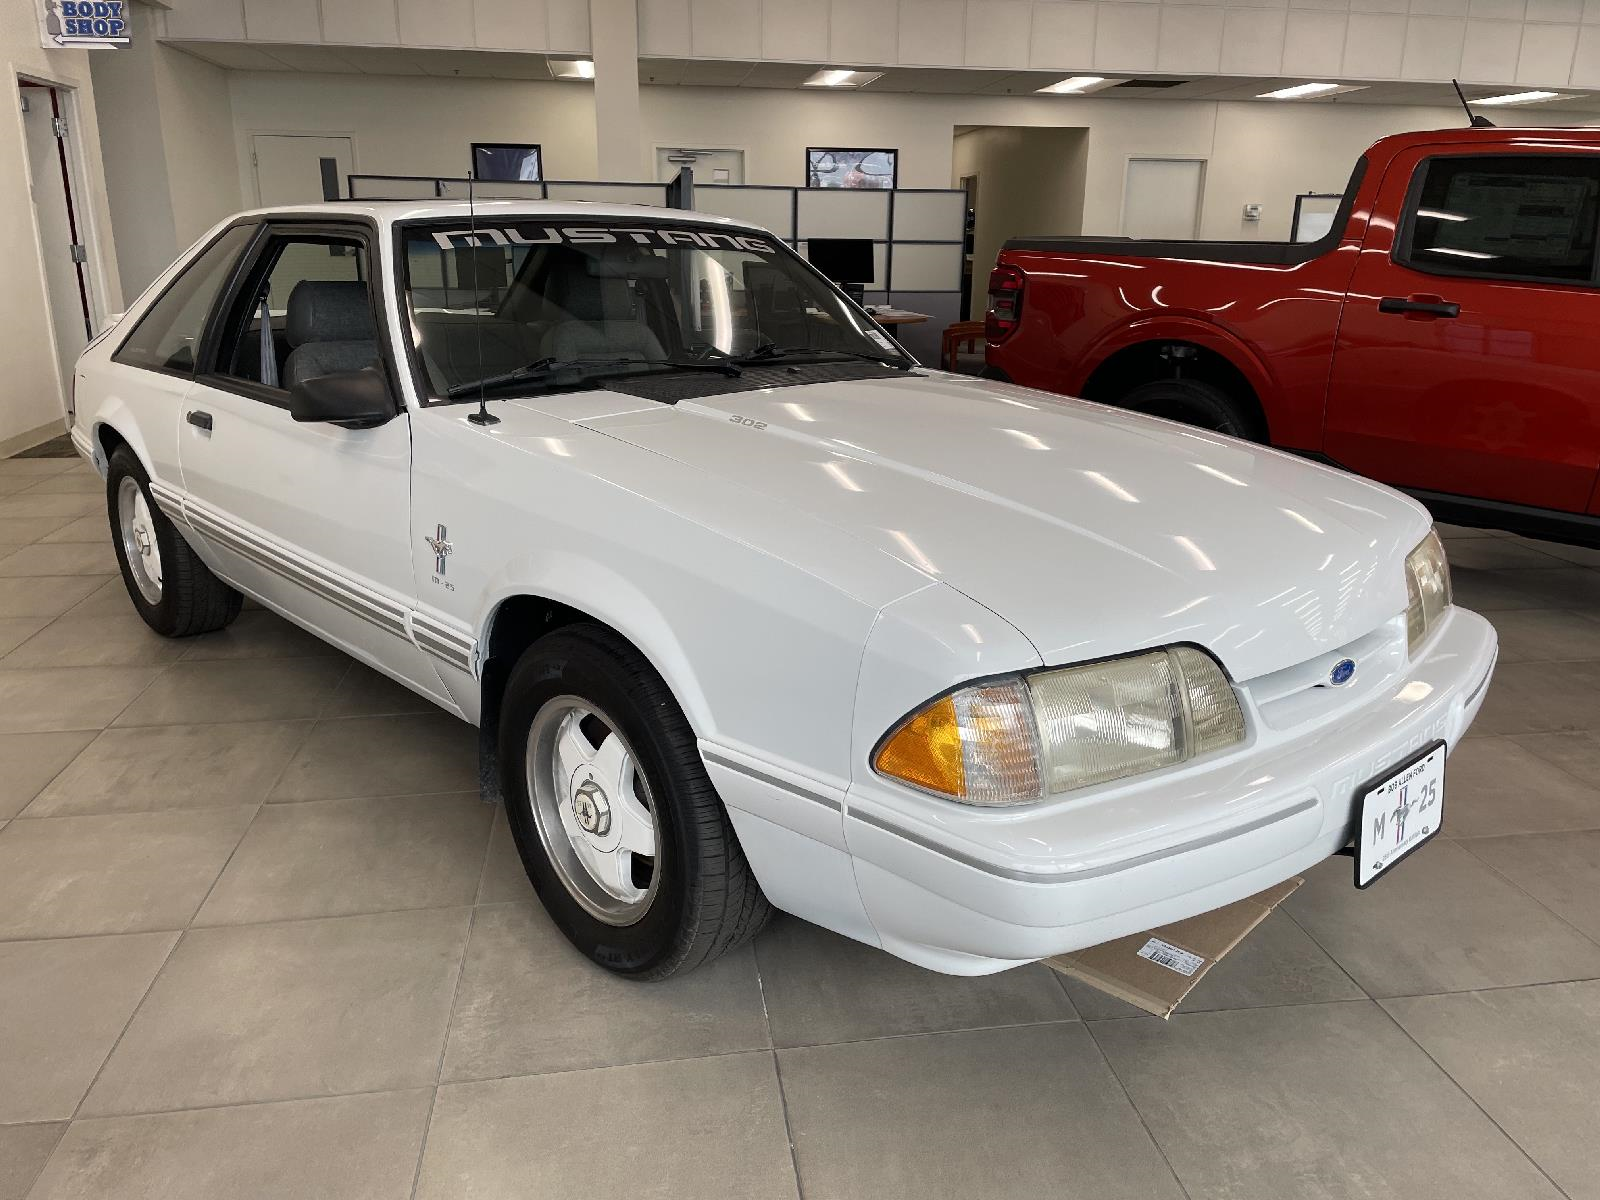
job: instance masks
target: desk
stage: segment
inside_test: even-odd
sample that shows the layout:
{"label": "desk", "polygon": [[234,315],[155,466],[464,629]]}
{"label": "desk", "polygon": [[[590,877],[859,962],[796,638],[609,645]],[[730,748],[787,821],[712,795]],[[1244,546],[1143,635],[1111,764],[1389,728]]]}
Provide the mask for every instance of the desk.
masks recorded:
{"label": "desk", "polygon": [[928,314],[886,307],[880,307],[875,310],[868,310],[869,314],[880,324],[887,327],[892,326],[922,323],[931,319]]}

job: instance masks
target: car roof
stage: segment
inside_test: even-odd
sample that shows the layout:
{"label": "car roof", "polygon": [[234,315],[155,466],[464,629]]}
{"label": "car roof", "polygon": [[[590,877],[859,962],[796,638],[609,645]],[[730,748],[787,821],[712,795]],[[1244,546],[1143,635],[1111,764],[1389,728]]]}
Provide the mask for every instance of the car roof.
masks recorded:
{"label": "car roof", "polygon": [[409,221],[456,218],[466,222],[470,219],[577,219],[666,220],[756,230],[761,227],[708,213],[659,206],[578,201],[516,200],[480,200],[471,205],[464,200],[438,201],[412,200],[333,201],[302,205],[261,208],[245,211],[238,216],[361,217],[386,225]]}

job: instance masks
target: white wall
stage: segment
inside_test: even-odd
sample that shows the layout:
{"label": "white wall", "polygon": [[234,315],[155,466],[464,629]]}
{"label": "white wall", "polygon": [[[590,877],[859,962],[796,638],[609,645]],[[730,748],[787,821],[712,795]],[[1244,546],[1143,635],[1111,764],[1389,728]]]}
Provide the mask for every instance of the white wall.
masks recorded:
{"label": "white wall", "polygon": [[[0,378],[0,454],[10,453],[61,429],[64,401],[44,282],[44,269],[33,217],[29,176],[16,76],[22,73],[37,80],[77,89],[74,138],[86,184],[81,215],[90,238],[107,245],[110,226],[100,159],[95,106],[85,51],[44,50],[40,42],[39,11],[34,0],[0,0],[0,61],[9,65],[0,82],[5,91],[0,114],[0,261],[6,265],[5,287],[0,287]],[[102,312],[121,308],[121,291],[109,253],[93,265],[91,283]]]}
{"label": "white wall", "polygon": [[[1202,236],[1286,238],[1296,192],[1342,190],[1356,158],[1372,141],[1391,132],[1461,125],[1459,109],[1337,103],[1189,102],[1058,97],[946,96],[653,86],[641,88],[642,148],[637,178],[651,179],[655,145],[718,145],[745,150],[747,182],[802,185],[807,145],[897,146],[903,187],[954,187],[954,143],[957,126],[1003,126],[1087,129],[1082,232],[1117,232],[1127,157],[1139,155],[1193,156],[1208,159]],[[248,162],[248,137],[254,131],[341,133],[355,137],[358,172],[463,175],[472,140],[538,141],[545,146],[547,176],[591,179],[596,171],[591,91],[582,85],[504,80],[238,72],[229,76],[241,171]],[[1246,202],[1263,204],[1263,221],[1246,226],[1239,217]],[[1542,123],[1583,123],[1583,116],[1540,111]]]}

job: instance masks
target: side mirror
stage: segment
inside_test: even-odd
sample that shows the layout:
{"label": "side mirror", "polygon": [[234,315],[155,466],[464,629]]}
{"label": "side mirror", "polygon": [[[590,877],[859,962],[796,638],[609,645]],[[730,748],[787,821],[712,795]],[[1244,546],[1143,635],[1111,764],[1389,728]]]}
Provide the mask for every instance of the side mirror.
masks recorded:
{"label": "side mirror", "polygon": [[289,413],[295,422],[327,422],[350,428],[365,428],[385,423],[396,415],[397,409],[384,372],[376,366],[312,377],[292,384],[289,389]]}

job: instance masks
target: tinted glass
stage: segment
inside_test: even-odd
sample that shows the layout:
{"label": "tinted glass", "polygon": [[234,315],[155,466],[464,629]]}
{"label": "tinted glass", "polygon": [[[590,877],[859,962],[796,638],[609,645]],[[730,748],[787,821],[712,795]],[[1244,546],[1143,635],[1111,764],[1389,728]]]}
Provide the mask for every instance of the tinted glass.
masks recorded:
{"label": "tinted glass", "polygon": [[1588,159],[1520,155],[1434,160],[1428,163],[1411,231],[1410,260],[1419,267],[1437,266],[1484,275],[1586,282],[1594,277],[1597,215],[1600,211],[1600,162]]}
{"label": "tinted glass", "polygon": [[[586,386],[580,375],[636,363],[639,370],[755,355],[760,359],[780,358],[787,364],[855,356],[901,364],[902,354],[865,316],[774,237],[754,231],[654,222],[574,222],[557,227],[526,219],[485,223],[481,216],[476,229],[411,228],[404,239],[409,326],[435,395],[537,363],[545,364],[543,378],[520,384],[529,390]],[[565,373],[550,374],[550,363],[561,363]]]}
{"label": "tinted glass", "polygon": [[147,311],[113,357],[119,363],[162,370],[192,373],[207,315],[240,252],[255,233],[255,225],[233,227],[197,257]]}

